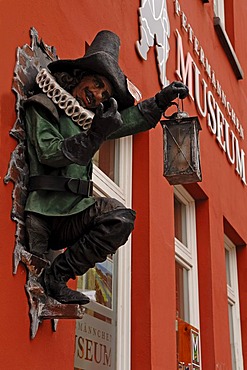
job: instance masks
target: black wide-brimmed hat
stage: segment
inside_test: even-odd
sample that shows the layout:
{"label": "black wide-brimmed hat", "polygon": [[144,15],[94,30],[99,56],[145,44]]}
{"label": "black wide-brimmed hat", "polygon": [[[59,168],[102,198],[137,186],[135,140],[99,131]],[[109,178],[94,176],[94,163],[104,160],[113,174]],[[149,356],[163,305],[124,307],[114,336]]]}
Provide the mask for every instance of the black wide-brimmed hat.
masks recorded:
{"label": "black wide-brimmed hat", "polygon": [[71,60],[58,60],[49,64],[48,67],[52,73],[59,72],[68,72],[77,69],[94,73],[105,76],[109,80],[113,87],[113,97],[117,100],[119,109],[120,110],[130,107],[134,104],[134,99],[131,93],[129,92],[127,84],[127,79],[123,72],[119,66],[118,61],[120,45],[120,39],[116,34],[110,31],[104,30],[98,33],[82,58]]}

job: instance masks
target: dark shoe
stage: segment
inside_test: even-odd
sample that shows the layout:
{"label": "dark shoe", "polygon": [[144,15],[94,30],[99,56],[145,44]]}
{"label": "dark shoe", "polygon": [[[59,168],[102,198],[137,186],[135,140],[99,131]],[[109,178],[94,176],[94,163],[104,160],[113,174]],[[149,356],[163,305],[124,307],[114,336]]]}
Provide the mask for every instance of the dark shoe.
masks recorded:
{"label": "dark shoe", "polygon": [[46,290],[47,295],[53,298],[59,302],[65,304],[78,304],[82,305],[87,304],[91,301],[90,300],[87,296],[80,292],[68,288],[65,282],[61,280],[56,280],[52,273],[51,274],[47,268],[44,273],[44,278],[43,278],[45,290]]}

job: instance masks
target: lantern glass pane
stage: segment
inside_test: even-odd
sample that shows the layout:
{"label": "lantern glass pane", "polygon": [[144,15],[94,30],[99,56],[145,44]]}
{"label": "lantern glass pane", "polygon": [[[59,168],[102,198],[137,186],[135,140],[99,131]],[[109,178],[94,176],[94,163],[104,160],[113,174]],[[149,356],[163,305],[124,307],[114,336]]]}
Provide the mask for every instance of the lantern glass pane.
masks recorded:
{"label": "lantern glass pane", "polygon": [[170,167],[170,171],[175,173],[179,172],[186,171],[190,165],[191,161],[191,155],[190,144],[191,140],[190,133],[190,126],[186,124],[181,125],[175,125],[168,128],[171,134],[167,136],[169,141],[168,146],[168,162]]}

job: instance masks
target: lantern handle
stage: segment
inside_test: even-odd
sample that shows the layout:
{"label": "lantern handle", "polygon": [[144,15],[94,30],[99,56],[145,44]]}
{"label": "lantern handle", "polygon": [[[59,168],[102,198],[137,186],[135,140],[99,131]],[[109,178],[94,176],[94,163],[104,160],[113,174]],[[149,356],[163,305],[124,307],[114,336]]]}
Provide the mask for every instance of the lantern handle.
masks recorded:
{"label": "lantern handle", "polygon": [[165,111],[164,110],[163,116],[168,119],[181,119],[189,117],[188,113],[183,111],[183,99],[182,102],[182,110],[180,109],[179,102],[180,98],[179,100],[179,94],[178,97],[178,103],[174,102],[171,102],[168,108],[167,109],[171,106],[174,105],[178,106],[177,107],[177,112],[175,112],[171,115],[169,116],[165,115]]}
{"label": "lantern handle", "polygon": [[178,113],[180,109],[179,108],[179,104],[175,102],[171,102],[168,108],[167,109],[171,106],[173,105],[177,106],[177,112],[176,112],[169,116],[165,115],[165,113],[166,109],[163,113],[163,116],[168,119],[175,118],[176,118],[177,114]]}

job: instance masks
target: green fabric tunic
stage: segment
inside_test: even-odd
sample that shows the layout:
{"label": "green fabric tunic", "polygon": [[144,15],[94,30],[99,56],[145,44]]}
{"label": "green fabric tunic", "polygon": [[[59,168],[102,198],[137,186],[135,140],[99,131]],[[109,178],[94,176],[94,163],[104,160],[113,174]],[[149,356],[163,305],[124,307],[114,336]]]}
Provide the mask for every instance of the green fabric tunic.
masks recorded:
{"label": "green fabric tunic", "polygon": [[[64,139],[77,134],[81,132],[81,128],[63,113],[57,120],[48,109],[38,104],[32,104],[26,107],[26,119],[27,145],[29,158],[30,176],[43,175],[51,175],[78,178],[85,180],[90,180],[92,173],[92,161],[87,166],[83,166],[73,163],[65,157],[61,149],[62,144]],[[68,216],[82,211],[94,203],[94,197],[85,197],[68,192],[64,192],[40,190],[29,192],[25,210],[49,216]],[[122,111],[123,126],[107,139],[114,139],[144,131],[153,127],[153,123],[148,122],[147,120],[139,110],[137,106]]]}

